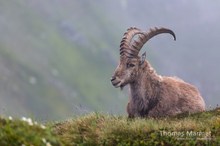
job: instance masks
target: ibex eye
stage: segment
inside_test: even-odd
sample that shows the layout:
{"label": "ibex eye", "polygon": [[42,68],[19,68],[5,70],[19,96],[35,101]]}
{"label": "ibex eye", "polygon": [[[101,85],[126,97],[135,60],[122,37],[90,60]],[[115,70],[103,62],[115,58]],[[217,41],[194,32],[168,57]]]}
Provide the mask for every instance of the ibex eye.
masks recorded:
{"label": "ibex eye", "polygon": [[136,66],[134,64],[128,63],[127,66],[127,68],[130,68]]}

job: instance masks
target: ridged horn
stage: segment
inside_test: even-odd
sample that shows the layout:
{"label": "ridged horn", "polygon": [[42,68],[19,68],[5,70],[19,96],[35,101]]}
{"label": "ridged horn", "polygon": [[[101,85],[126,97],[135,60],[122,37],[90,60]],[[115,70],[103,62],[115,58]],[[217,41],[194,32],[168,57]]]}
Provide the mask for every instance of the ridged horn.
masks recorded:
{"label": "ridged horn", "polygon": [[120,44],[120,55],[122,56],[124,55],[128,57],[135,57],[136,55],[137,53],[138,55],[139,50],[134,47],[132,47],[131,42],[134,36],[138,34],[142,34],[142,35],[145,33],[141,32],[141,30],[135,27],[131,27],[129,28],[128,28],[126,32],[124,34]]}
{"label": "ridged horn", "polygon": [[[149,31],[144,33],[144,35],[139,35],[137,40],[134,40],[132,46],[134,48],[140,51],[144,44],[149,40],[155,36],[159,34],[166,33],[168,33],[172,35],[175,41],[176,39],[175,33],[171,30],[166,28],[160,28],[154,27],[156,28],[151,28]],[[138,55],[137,53],[136,55]]]}

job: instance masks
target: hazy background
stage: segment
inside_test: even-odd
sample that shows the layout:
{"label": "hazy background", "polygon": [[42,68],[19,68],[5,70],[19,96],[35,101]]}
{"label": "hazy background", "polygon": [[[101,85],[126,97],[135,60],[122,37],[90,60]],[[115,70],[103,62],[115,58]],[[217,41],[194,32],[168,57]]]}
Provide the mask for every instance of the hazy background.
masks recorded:
{"label": "hazy background", "polygon": [[77,0],[0,0],[0,114],[7,116],[11,115],[17,117],[26,116],[35,118],[39,120],[58,120],[70,117],[91,111],[106,112],[116,114],[125,114],[126,105],[128,100],[127,93],[114,88],[110,82],[110,78],[117,64],[119,57],[119,44],[123,34],[129,26],[135,26],[145,30],[155,26],[163,26],[171,29],[176,33],[177,41],[173,41],[172,37],[168,35],[161,35],[154,38],[145,45],[143,51],[147,51],[147,58],[159,74],[170,76],[177,76],[192,84],[196,85],[205,99],[208,109],[209,106],[216,107],[220,102],[219,93],[220,95],[220,70],[219,66],[220,58],[220,50],[219,46],[220,40],[220,1],[194,0],[195,1],[177,0],[157,0],[141,0],[137,1],[129,0]]}

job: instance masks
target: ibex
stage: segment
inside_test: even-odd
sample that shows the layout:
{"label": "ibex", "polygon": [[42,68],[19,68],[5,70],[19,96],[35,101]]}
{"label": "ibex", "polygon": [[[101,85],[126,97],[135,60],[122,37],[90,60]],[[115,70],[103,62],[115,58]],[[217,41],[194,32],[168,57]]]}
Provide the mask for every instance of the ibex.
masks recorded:
{"label": "ibex", "polygon": [[151,29],[147,32],[141,31],[139,28],[131,27],[125,32],[120,44],[120,61],[111,79],[111,81],[114,87],[120,87],[122,90],[124,86],[129,85],[130,89],[130,99],[127,105],[127,109],[128,117],[132,118],[137,117],[154,117],[154,118],[167,116],[171,116],[182,113],[193,113],[203,111],[205,110],[205,105],[204,101],[196,87],[176,77],[167,77],[158,75],[154,69],[151,66],[149,62],[145,60],[146,58],[146,52],[142,54],[142,57],[138,56],[139,52],[145,43],[153,37],[159,34],[166,33],[171,34],[176,41],[175,33],[171,30],[166,28],[156,28]]}

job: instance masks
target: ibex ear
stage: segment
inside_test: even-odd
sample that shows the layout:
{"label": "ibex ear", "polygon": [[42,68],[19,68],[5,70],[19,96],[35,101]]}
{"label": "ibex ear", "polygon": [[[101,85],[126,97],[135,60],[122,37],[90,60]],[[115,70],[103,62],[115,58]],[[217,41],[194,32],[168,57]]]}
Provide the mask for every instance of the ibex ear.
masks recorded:
{"label": "ibex ear", "polygon": [[141,65],[144,63],[144,62],[146,58],[146,52],[144,52],[141,56],[140,66]]}

